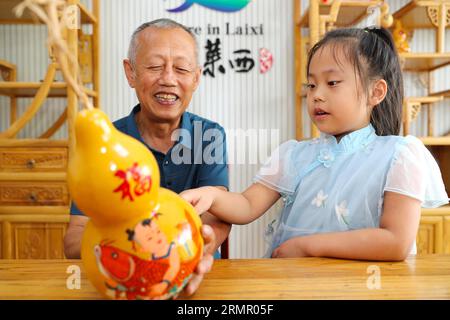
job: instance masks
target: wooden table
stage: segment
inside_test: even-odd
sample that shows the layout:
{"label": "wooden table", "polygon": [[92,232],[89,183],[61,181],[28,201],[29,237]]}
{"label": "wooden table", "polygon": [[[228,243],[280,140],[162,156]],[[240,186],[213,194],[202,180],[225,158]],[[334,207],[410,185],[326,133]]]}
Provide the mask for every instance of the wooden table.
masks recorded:
{"label": "wooden table", "polygon": [[[192,299],[358,299],[450,299],[450,255],[410,256],[405,262],[364,262],[321,258],[279,259],[217,260],[211,272],[207,274],[199,289]],[[0,299],[102,299],[100,295],[87,279],[80,260],[0,260]],[[67,280],[70,275],[66,270],[73,265],[81,267],[81,289],[67,289]],[[377,284],[382,288],[376,289]]]}

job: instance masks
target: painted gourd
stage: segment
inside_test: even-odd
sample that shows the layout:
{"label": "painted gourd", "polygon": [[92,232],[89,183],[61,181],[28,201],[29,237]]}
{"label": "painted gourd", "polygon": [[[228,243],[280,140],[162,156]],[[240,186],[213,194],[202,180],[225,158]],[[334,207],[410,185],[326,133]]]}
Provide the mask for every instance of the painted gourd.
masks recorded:
{"label": "painted gourd", "polygon": [[131,137],[116,130],[104,113],[97,109],[79,111],[75,124],[76,138],[76,148],[69,162],[68,180],[71,196],[81,211],[90,218],[83,235],[81,257],[89,280],[104,296],[114,299],[168,299],[179,293],[189,280],[203,253],[203,240],[200,233],[201,221],[192,206],[172,191],[160,187],[160,176],[157,163],[153,155],[143,144]]}

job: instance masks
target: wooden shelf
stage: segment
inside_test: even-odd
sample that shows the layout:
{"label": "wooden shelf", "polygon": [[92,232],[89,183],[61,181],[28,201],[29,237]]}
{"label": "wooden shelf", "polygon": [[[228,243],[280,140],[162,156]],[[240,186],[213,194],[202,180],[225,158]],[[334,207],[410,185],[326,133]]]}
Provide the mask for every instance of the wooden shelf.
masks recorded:
{"label": "wooden shelf", "polygon": [[423,208],[421,209],[422,215],[427,215],[440,216],[438,215],[447,216],[450,212],[450,205],[446,205],[436,208]]}
{"label": "wooden shelf", "polygon": [[[13,8],[23,0],[0,0],[0,24],[43,24],[39,20],[31,15],[29,10],[25,10],[21,18],[14,15]],[[83,24],[96,24],[97,20],[95,16],[82,4],[77,4],[80,10],[81,22]]]}
{"label": "wooden shelf", "polygon": [[69,206],[38,206],[34,207],[30,206],[0,206],[0,215],[20,215],[24,214],[33,215],[42,215],[44,211],[46,215],[62,215],[69,216],[70,210]]}
{"label": "wooden shelf", "polygon": [[[9,108],[9,127],[0,133],[0,193],[7,196],[0,198],[0,229],[0,259],[64,259],[64,237],[70,217],[70,196],[67,184],[67,164],[75,149],[75,118],[79,108],[79,97],[71,93],[66,80],[62,80],[59,65],[52,59],[48,59],[46,73],[33,81],[17,80],[17,67],[8,61],[0,60],[0,70],[3,74],[0,78],[0,96],[6,96],[9,103],[4,103],[0,108]],[[74,59],[78,58],[79,68],[70,68],[69,72],[74,79],[82,79],[82,89],[97,108],[100,104],[99,42],[100,0],[90,0],[88,8],[80,2],[85,0],[71,0],[62,2],[76,5],[79,10],[79,20],[81,24],[89,26],[85,33],[73,28],[68,28],[65,38],[69,52],[77,53]],[[36,119],[36,113],[50,106],[43,104],[51,98],[64,98],[65,107],[59,117],[36,138],[26,135],[25,139],[18,138],[18,134],[32,119]],[[0,24],[21,25],[28,25],[30,29],[46,27],[30,10],[26,9],[22,17],[16,17],[12,9],[23,0],[0,0]],[[51,140],[52,135],[65,123],[67,124],[68,137],[64,140]],[[29,98],[31,101],[23,112],[19,112],[18,103],[19,98]],[[30,252],[29,235],[38,236]],[[26,232],[15,232],[23,226]],[[48,45],[42,44],[45,48],[50,49]]]}
{"label": "wooden shelf", "polygon": [[[428,16],[427,9],[428,6],[433,5],[432,1],[413,0],[409,2],[404,6],[398,10],[393,14],[394,19],[402,22],[403,27],[410,29],[431,28],[436,28],[432,23]],[[450,0],[441,0],[446,6],[450,7]]]}
{"label": "wooden shelf", "polygon": [[403,133],[406,135],[409,134],[411,122],[415,119],[420,111],[420,109],[426,105],[428,106],[427,119],[428,124],[427,135],[432,137],[434,136],[433,117],[433,109],[429,107],[433,104],[437,102],[443,101],[444,96],[426,96],[422,97],[404,97],[404,102]]}
{"label": "wooden shelf", "polygon": [[407,102],[419,103],[424,104],[430,104],[438,102],[443,100],[443,96],[437,95],[433,96],[417,97],[406,97],[405,100]]}
{"label": "wooden shelf", "polygon": [[441,91],[430,93],[430,96],[442,96],[446,98],[450,97],[450,89],[446,89],[448,90]]}
{"label": "wooden shelf", "polygon": [[20,172],[0,172],[0,181],[63,181],[67,181],[67,172],[38,172],[34,173]]}
{"label": "wooden shelf", "polygon": [[68,147],[69,143],[68,140],[59,140],[39,139],[0,139],[0,147]]}
{"label": "wooden shelf", "polygon": [[399,53],[400,58],[402,65],[404,71],[414,71],[418,72],[427,71],[431,71],[445,66],[450,65],[450,53]]}
{"label": "wooden shelf", "polygon": [[84,24],[88,24],[92,23],[93,24],[97,24],[97,19],[93,14],[93,13],[88,10],[82,3],[78,3],[78,7],[80,8],[81,19],[81,23]]}
{"label": "wooden shelf", "polygon": [[[368,15],[368,8],[376,6],[380,4],[380,1],[356,1],[342,1],[336,23],[335,25],[339,27],[347,27],[355,24],[359,22],[363,19]],[[303,15],[298,23],[299,27],[305,27],[309,25],[309,7]],[[324,15],[328,14],[330,10],[331,4],[323,4],[321,3],[319,7],[319,14]]]}
{"label": "wooden shelf", "polygon": [[[0,95],[8,96],[12,96],[20,98],[34,97],[42,84],[41,82],[12,82],[2,81],[0,84]],[[48,97],[67,97],[67,84],[64,82],[54,82],[51,87]],[[93,97],[97,97],[97,93],[90,89],[84,87],[84,91],[90,96]]]}
{"label": "wooden shelf", "polygon": [[13,64],[5,60],[1,59],[0,60],[0,67],[4,67],[3,68],[11,70],[15,70],[16,68],[17,67]]}
{"label": "wooden shelf", "polygon": [[426,145],[431,146],[441,146],[439,145],[446,146],[450,146],[450,136],[445,136],[441,137],[422,137],[418,138]]}

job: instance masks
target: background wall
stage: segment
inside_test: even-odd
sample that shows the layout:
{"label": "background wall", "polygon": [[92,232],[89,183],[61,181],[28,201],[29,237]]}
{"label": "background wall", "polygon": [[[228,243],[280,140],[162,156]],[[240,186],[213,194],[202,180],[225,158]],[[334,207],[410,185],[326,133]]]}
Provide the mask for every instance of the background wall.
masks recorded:
{"label": "background wall", "polygon": [[[294,89],[293,46],[293,0],[254,0],[241,11],[234,13],[222,13],[196,5],[181,13],[168,13],[167,9],[176,7],[184,1],[178,0],[102,0],[101,7],[101,108],[114,120],[127,115],[137,101],[133,90],[128,87],[122,68],[122,61],[126,56],[130,35],[141,23],[163,17],[171,18],[188,26],[202,28],[198,35],[201,61],[205,62],[205,45],[207,40],[214,41],[220,38],[222,59],[218,63],[225,67],[225,75],[216,70],[214,78],[205,75],[190,107],[190,111],[218,122],[232,133],[232,129],[242,129],[244,133],[257,134],[256,138],[246,140],[247,145],[257,146],[258,157],[251,164],[248,156],[245,164],[230,164],[231,191],[242,191],[249,185],[260,164],[278,144],[294,137]],[[45,44],[46,28],[41,26],[0,26],[0,57],[18,65],[18,80],[38,81],[44,77],[48,60]],[[230,256],[234,258],[250,258],[261,257],[267,248],[263,236],[266,225],[273,219],[281,207],[278,203],[269,213],[248,226],[233,226],[230,243]],[[64,99],[51,99],[18,137],[34,137],[40,134],[57,118],[64,108]],[[230,67],[229,59],[233,62],[237,56],[233,51],[247,48],[251,53],[246,55],[254,60],[254,68],[247,73],[238,73]],[[424,30],[415,33],[411,46],[414,51],[432,51],[434,47],[433,32]],[[448,102],[439,104],[436,108],[436,135],[450,131],[450,115]],[[274,56],[273,68],[264,74],[259,73],[259,48],[267,48]],[[419,77],[406,75],[405,85],[408,95],[422,95],[425,89]],[[225,35],[227,22],[233,31],[238,27],[252,26],[263,29],[263,35]],[[9,116],[6,98],[0,96],[0,132],[7,127]],[[424,134],[425,117],[421,117],[412,128],[412,134]],[[448,70],[436,77],[436,85],[444,87],[450,78]],[[228,135],[228,145],[241,145],[244,141],[232,135]],[[392,12],[404,4],[405,0],[389,1]],[[67,128],[63,126],[55,136],[58,140],[67,136]],[[219,34],[208,34],[208,26],[219,28]],[[32,99],[24,99],[18,103],[22,110]],[[450,34],[447,33],[446,50],[450,51]],[[374,16],[360,25],[372,24]],[[230,154],[231,160],[237,161],[236,155]],[[86,0],[85,4],[90,8],[90,2]],[[308,1],[302,1],[305,8]]]}

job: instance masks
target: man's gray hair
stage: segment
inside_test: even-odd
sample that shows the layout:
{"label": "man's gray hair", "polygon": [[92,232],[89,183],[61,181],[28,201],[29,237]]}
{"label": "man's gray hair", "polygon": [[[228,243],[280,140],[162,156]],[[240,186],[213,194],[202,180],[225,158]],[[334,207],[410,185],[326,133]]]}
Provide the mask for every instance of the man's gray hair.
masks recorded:
{"label": "man's gray hair", "polygon": [[133,33],[131,38],[129,47],[128,52],[128,58],[133,66],[135,65],[136,56],[139,44],[138,37],[139,33],[144,30],[148,28],[166,29],[170,29],[179,28],[186,31],[193,38],[195,45],[195,54],[197,66],[199,63],[199,48],[197,39],[194,33],[190,29],[183,25],[177,22],[170,19],[164,18],[159,19],[144,23],[137,28]]}

